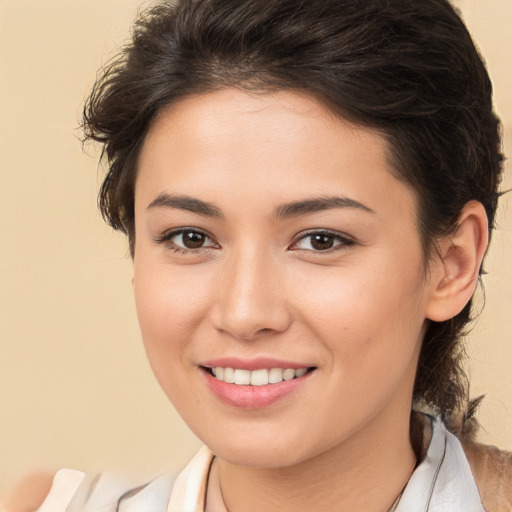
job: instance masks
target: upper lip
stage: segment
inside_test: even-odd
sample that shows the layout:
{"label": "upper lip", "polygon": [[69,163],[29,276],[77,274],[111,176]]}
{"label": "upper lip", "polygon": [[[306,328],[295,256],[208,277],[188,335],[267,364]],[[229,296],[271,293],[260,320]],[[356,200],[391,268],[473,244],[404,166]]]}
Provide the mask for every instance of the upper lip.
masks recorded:
{"label": "upper lip", "polygon": [[303,363],[283,360],[270,357],[259,357],[248,359],[236,357],[222,357],[208,360],[200,363],[200,366],[206,367],[208,368],[217,367],[241,369],[252,371],[252,370],[278,368],[285,369],[291,369],[310,368],[315,366],[308,363]]}

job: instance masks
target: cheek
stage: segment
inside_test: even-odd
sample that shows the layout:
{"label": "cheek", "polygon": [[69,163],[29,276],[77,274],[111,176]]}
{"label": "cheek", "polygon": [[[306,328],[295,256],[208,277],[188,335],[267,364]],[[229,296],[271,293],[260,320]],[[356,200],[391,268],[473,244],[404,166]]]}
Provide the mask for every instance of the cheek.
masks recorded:
{"label": "cheek", "polygon": [[389,265],[384,261],[380,267],[365,267],[365,272],[359,272],[355,269],[338,269],[329,276],[321,273],[310,274],[307,281],[303,281],[297,295],[303,301],[301,311],[308,315],[304,320],[320,339],[325,340],[333,358],[342,360],[346,371],[359,370],[362,366],[374,371],[380,366],[392,365],[397,355],[403,354],[405,358],[409,357],[421,333],[424,320],[423,278],[415,268],[403,266],[400,270]]}
{"label": "cheek", "polygon": [[151,263],[139,258],[134,267],[134,289],[137,312],[143,340],[150,363],[157,377],[161,381],[161,374],[168,374],[170,367],[177,367],[180,360],[180,355],[191,339],[193,333],[204,317],[206,286],[198,286],[198,281],[186,270],[173,270],[169,265],[158,263]]}

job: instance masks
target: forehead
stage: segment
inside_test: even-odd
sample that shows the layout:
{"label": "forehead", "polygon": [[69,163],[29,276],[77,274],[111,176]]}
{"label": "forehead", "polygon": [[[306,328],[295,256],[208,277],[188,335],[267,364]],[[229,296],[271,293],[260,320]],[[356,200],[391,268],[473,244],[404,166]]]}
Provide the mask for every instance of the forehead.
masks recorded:
{"label": "forehead", "polygon": [[143,196],[145,201],[150,201],[163,191],[200,195],[210,201],[232,201],[235,195],[245,197],[247,208],[254,203],[254,195],[259,194],[260,205],[271,200],[275,202],[287,202],[311,195],[339,195],[348,196],[363,203],[370,201],[376,206],[382,207],[393,188],[403,212],[415,207],[411,191],[395,177],[390,161],[387,140],[376,131],[353,124],[333,113],[312,96],[285,91],[257,95],[234,89],[224,89],[212,93],[190,96],[162,110],[151,127],[140,155],[136,191],[136,201]]}

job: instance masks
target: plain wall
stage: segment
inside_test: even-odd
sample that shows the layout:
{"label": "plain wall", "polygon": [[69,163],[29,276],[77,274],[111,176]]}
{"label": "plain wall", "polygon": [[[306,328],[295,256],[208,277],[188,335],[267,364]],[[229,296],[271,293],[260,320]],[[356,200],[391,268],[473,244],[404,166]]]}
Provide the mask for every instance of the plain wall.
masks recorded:
{"label": "plain wall", "polygon": [[[90,147],[84,155],[78,138],[81,107],[99,66],[105,62],[112,49],[126,39],[139,2],[132,0],[44,1],[0,0],[0,234],[2,246],[0,257],[0,493],[19,476],[35,468],[71,467],[91,471],[106,467],[146,474],[179,470],[200,444],[188,431],[152,378],[141,344],[132,295],[131,268],[125,239],[104,226],[96,209],[96,195],[102,174],[97,167],[98,148]],[[488,302],[468,343],[473,394],[487,394],[479,416],[483,427],[479,439],[512,450],[512,346],[510,342],[512,225],[509,196],[503,199],[484,281]],[[508,155],[512,152],[512,95],[508,92],[512,81],[512,2],[508,0],[460,0],[458,4],[485,57],[495,85],[497,108],[503,119]],[[510,172],[503,187],[512,188]]]}

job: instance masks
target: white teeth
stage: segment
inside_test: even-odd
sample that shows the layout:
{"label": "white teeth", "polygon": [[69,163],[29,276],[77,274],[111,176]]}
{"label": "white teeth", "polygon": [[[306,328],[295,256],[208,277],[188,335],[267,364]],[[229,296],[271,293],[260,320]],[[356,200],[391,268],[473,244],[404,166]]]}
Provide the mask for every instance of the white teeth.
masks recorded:
{"label": "white teeth", "polygon": [[295,376],[295,370],[291,369],[285,369],[283,372],[283,378],[285,381],[292,380]]}
{"label": "white teeth", "polygon": [[235,369],[234,372],[234,383],[238,385],[249,385],[250,383],[251,377],[251,373],[249,370]]}
{"label": "white teeth", "polygon": [[297,369],[295,372],[295,376],[298,377],[300,377],[306,373],[307,373],[307,368],[300,368],[302,369]]}
{"label": "white teeth", "polygon": [[260,386],[265,385],[269,383],[269,374],[268,370],[264,369],[260,369],[262,370],[257,370],[250,372],[251,376],[250,377],[250,384],[254,386]]}
{"label": "white teeth", "polygon": [[268,380],[270,384],[282,382],[283,378],[283,370],[280,368],[272,368],[269,372],[269,376]]}
{"label": "white teeth", "polygon": [[212,367],[211,371],[217,380],[223,381],[227,383],[233,383],[237,385],[242,385],[263,386],[269,384],[274,384],[300,377],[307,373],[307,368],[291,369],[292,368],[284,369],[279,368],[261,369],[251,371],[242,369],[238,369],[218,367]]}
{"label": "white teeth", "polygon": [[[234,369],[230,368],[224,368],[224,373],[223,380],[227,383],[234,383]],[[219,369],[218,367],[217,370]]]}

